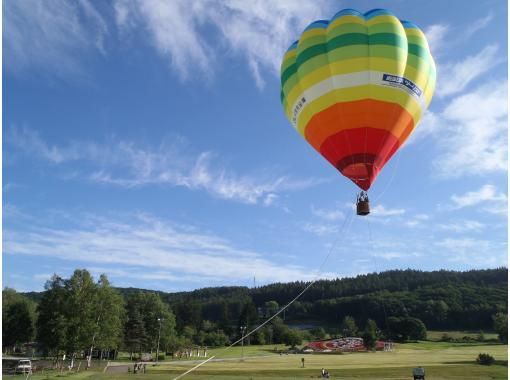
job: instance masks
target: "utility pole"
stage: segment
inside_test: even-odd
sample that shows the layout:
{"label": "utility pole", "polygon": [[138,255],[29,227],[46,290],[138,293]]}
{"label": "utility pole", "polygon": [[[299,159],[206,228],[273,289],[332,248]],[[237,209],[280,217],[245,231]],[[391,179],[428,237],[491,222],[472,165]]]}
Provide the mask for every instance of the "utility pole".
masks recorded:
{"label": "utility pole", "polygon": [[159,325],[158,338],[157,347],[156,360],[156,364],[159,360],[159,351],[160,343],[161,329],[162,321],[164,321],[164,319],[162,318],[158,318]]}
{"label": "utility pole", "polygon": [[247,327],[245,326],[241,326],[240,328],[241,334],[242,352],[242,356],[241,361],[244,361],[244,337]]}

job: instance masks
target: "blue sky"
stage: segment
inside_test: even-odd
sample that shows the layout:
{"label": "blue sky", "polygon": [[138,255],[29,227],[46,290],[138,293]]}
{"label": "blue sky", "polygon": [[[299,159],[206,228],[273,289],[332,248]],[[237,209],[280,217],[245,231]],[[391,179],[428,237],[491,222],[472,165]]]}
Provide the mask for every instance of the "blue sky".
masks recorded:
{"label": "blue sky", "polygon": [[[256,285],[273,282],[338,277],[397,268],[466,270],[507,266],[507,56],[507,4],[503,1],[421,1],[194,1],[51,1],[40,2],[10,1],[3,4],[3,285],[23,291],[40,290],[53,273],[68,277],[75,268],[87,268],[95,275],[105,272],[115,285],[174,291],[221,285]],[[373,212],[367,218],[351,217],[357,188],[321,157],[294,131],[280,107],[279,66],[283,53],[312,20],[332,17],[339,9],[354,8],[364,12],[377,7],[390,8],[399,18],[413,21],[426,32],[438,67],[437,89],[429,110],[409,141],[387,165],[370,191]]]}

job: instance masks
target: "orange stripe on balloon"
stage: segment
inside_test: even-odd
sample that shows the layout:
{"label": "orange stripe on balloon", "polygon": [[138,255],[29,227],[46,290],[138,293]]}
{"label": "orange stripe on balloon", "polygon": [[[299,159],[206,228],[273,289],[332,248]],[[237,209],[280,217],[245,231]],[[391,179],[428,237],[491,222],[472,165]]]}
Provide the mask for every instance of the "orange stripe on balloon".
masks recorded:
{"label": "orange stripe on balloon", "polygon": [[414,128],[414,122],[412,117],[404,108],[397,104],[370,99],[337,103],[318,113],[313,116],[305,128],[305,138],[316,150],[320,151],[320,147],[327,138],[343,130],[360,128],[364,127],[375,128],[387,131],[399,140],[400,145],[402,145]]}

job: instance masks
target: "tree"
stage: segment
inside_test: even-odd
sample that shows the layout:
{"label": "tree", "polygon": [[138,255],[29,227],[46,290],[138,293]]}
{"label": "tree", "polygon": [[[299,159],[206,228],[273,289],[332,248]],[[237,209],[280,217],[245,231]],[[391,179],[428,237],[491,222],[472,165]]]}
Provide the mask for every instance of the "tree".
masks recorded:
{"label": "tree", "polygon": [[355,336],[358,334],[358,329],[354,318],[350,316],[345,316],[342,322],[341,327],[342,334],[344,337]]}
{"label": "tree", "polygon": [[265,314],[264,312],[265,317],[269,317],[275,314],[279,310],[279,306],[278,302],[274,301],[275,300],[271,300],[266,302],[265,302],[264,306]]}
{"label": "tree", "polygon": [[[245,327],[244,335],[250,331],[255,327],[258,316],[257,310],[253,302],[246,302],[242,309],[238,324],[238,328]],[[250,345],[251,336],[247,336],[245,340],[246,344]]]}
{"label": "tree", "polygon": [[106,276],[102,275],[97,284],[87,270],[75,270],[72,276],[67,280],[55,275],[46,284],[46,288],[38,307],[37,330],[37,339],[43,350],[47,353],[57,355],[62,352],[67,353],[73,358],[79,352],[85,351],[90,353],[97,343],[103,348],[117,348],[120,341],[124,311],[121,297],[111,288]]}
{"label": "tree", "polygon": [[295,347],[302,344],[302,340],[303,338],[301,332],[297,330],[288,328],[286,332],[283,334],[282,341],[283,343],[292,347]]}
{"label": "tree", "polygon": [[378,337],[378,331],[376,323],[372,319],[368,319],[364,330],[362,334],[362,336],[364,343],[368,350],[372,350],[375,348]]}
{"label": "tree", "polygon": [[136,346],[140,353],[144,350],[152,352],[156,351],[159,339],[160,348],[166,348],[170,343],[175,342],[175,317],[167,304],[163,302],[158,294],[151,292],[137,292],[128,299],[127,306],[127,310],[128,324],[131,319],[132,323],[126,325],[125,336],[127,340],[125,339],[126,346],[131,347]]}
{"label": "tree", "polygon": [[125,325],[124,336],[124,342],[126,347],[130,353],[131,360],[134,352],[138,352],[141,357],[141,355],[143,350],[146,345],[147,336],[142,318],[137,308],[132,310],[128,311],[127,321]]}
{"label": "tree", "polygon": [[402,319],[402,333],[406,341],[407,340],[421,340],[426,339],[427,333],[426,327],[424,323],[418,318],[407,317]]}
{"label": "tree", "polygon": [[45,285],[46,290],[37,308],[38,314],[36,324],[37,336],[36,338],[43,351],[47,355],[52,355],[57,356],[64,348],[67,335],[66,304],[65,280],[55,274]]}
{"label": "tree", "polygon": [[498,313],[493,317],[494,325],[494,330],[498,333],[498,337],[501,342],[506,343],[508,340],[508,318],[507,314],[502,313]]}
{"label": "tree", "polygon": [[426,339],[427,332],[426,327],[422,321],[418,318],[406,317],[401,318],[395,317],[389,317],[387,320],[387,326],[388,328],[387,333],[388,337],[397,340],[401,341],[412,340],[419,340]]}
{"label": "tree", "polygon": [[326,336],[326,332],[323,327],[318,327],[310,330],[310,334],[313,339],[323,340]]}
{"label": "tree", "polygon": [[6,308],[4,305],[3,322],[3,345],[6,347],[13,347],[31,341],[34,334],[34,319],[32,306],[28,300],[21,299],[10,304]]}
{"label": "tree", "polygon": [[270,344],[277,343],[275,344],[281,343],[283,342],[284,336],[288,329],[288,328],[284,323],[282,319],[278,317],[276,317],[272,320],[271,325],[272,335],[272,340],[270,340]]}
{"label": "tree", "polygon": [[94,347],[97,346],[103,349],[118,349],[122,340],[123,324],[125,320],[125,316],[124,301],[118,292],[111,287],[106,275],[102,274],[97,285],[94,307],[95,325],[92,332],[91,345],[89,355],[88,366],[90,366],[90,361]]}

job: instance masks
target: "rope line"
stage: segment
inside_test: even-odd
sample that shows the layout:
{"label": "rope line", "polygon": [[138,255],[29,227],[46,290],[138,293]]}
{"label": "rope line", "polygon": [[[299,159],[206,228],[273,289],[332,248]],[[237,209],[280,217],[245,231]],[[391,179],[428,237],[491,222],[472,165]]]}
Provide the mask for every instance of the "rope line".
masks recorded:
{"label": "rope line", "polygon": [[[369,218],[367,218],[368,232],[368,237],[372,252],[374,251],[374,242],[372,238],[372,233],[371,224]],[[383,308],[384,318],[384,323],[387,329],[387,314],[385,305],[385,301],[383,300],[382,304]],[[383,292],[380,284],[378,280],[378,288],[379,292]],[[377,261],[377,256],[373,256],[375,257],[375,261]],[[376,267],[378,266],[376,263]]]}
{"label": "rope line", "polygon": [[[330,257],[335,247],[340,241],[341,237],[345,236],[344,232],[348,231],[354,218],[354,213],[350,213],[349,217],[345,218],[339,233],[330,248],[327,255],[323,260],[314,279],[299,293],[289,302],[274,314],[261,324],[256,327],[227,347],[220,352],[220,353],[205,360],[173,379],[173,380],[177,380],[194,371],[200,367],[228,350],[232,347],[237,344],[263,327],[279,315],[293,304],[297,300],[317,282],[324,266]],[[347,222],[348,223],[347,230],[346,228]]]}
{"label": "rope line", "polygon": [[390,187],[395,177],[396,172],[398,167],[399,167],[400,161],[402,154],[400,151],[398,151],[394,154],[398,156],[397,157],[392,173],[390,180],[386,185],[379,195],[377,195],[376,200],[375,198],[374,203],[378,201]]}

